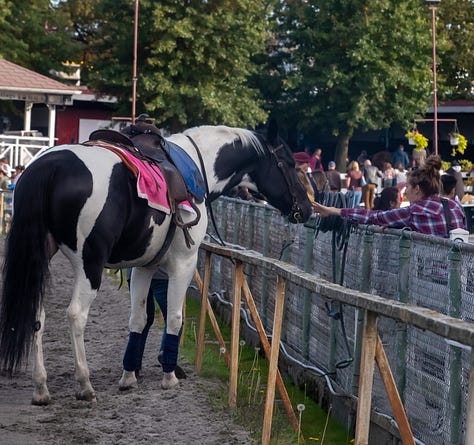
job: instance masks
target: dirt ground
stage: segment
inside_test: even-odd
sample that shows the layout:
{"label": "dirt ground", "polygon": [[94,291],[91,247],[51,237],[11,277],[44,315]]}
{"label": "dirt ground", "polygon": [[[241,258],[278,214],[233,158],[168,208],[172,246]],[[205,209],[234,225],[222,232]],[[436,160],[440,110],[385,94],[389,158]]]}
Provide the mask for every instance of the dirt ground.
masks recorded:
{"label": "dirt ground", "polygon": [[[150,331],[139,388],[128,392],[118,391],[118,384],[122,369],[122,357],[127,339],[128,329],[129,299],[125,290],[120,290],[110,277],[105,276],[102,287],[91,309],[86,329],[86,349],[92,384],[96,390],[98,401],[94,403],[76,401],[74,394],[75,387],[73,361],[65,309],[69,303],[72,283],[72,273],[69,263],[59,252],[53,259],[51,267],[52,277],[46,300],[46,328],[44,338],[45,365],[48,372],[48,386],[53,400],[49,406],[39,407],[30,405],[32,391],[31,366],[26,367],[12,378],[0,374],[0,445],[13,445],[128,444],[142,445],[147,444],[205,445],[248,444],[253,443],[247,431],[233,422],[228,412],[213,408],[209,398],[215,391],[218,383],[205,380],[194,374],[192,366],[180,361],[188,376],[176,390],[164,391],[160,386],[162,371],[157,362],[157,353],[161,333],[154,325]],[[3,259],[3,239],[0,243],[0,254]]]}

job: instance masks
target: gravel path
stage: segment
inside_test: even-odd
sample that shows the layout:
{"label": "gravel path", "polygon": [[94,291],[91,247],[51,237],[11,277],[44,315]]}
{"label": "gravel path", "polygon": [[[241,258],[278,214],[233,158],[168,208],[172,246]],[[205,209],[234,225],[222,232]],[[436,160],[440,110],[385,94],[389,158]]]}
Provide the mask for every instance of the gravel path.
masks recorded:
{"label": "gravel path", "polygon": [[[72,285],[72,272],[69,261],[59,252],[53,259],[51,267],[52,277],[46,300],[46,325],[44,338],[45,362],[48,373],[48,385],[53,401],[48,407],[37,407],[30,404],[32,392],[31,365],[25,367],[11,379],[0,374],[0,445],[55,445],[90,444],[109,445],[132,444],[139,445],[150,444],[201,445],[252,444],[249,433],[233,422],[227,410],[219,411],[209,403],[213,393],[219,390],[218,383],[203,379],[193,374],[193,367],[187,364],[183,366],[188,375],[177,390],[163,391],[160,386],[162,371],[156,359],[161,333],[154,325],[150,331],[139,388],[128,392],[119,392],[118,385],[122,369],[121,363],[128,332],[129,299],[125,290],[118,290],[111,277],[105,276],[102,287],[91,309],[86,330],[86,349],[92,383],[97,393],[98,403],[78,402],[73,395],[75,387],[73,363],[66,312]],[[3,240],[0,245],[3,252]]]}

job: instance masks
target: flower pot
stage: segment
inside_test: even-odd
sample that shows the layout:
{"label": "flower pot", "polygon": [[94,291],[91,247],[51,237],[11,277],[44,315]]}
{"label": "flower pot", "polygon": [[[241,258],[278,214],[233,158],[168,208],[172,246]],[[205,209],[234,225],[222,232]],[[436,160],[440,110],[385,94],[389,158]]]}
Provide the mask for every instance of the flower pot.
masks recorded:
{"label": "flower pot", "polygon": [[413,138],[408,138],[408,144],[414,146],[415,144],[415,142]]}
{"label": "flower pot", "polygon": [[459,143],[459,137],[455,136],[450,136],[450,144],[453,146],[457,146]]}

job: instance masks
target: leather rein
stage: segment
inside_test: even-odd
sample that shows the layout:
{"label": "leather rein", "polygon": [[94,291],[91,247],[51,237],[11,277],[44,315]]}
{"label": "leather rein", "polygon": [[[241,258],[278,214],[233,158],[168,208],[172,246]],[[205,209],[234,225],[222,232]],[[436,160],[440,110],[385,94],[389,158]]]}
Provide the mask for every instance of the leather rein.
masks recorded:
{"label": "leather rein", "polygon": [[292,207],[290,213],[294,215],[295,221],[299,223],[303,221],[301,216],[302,212],[298,200],[296,193],[296,185],[294,179],[296,177],[289,174],[290,167],[278,156],[278,153],[285,147],[282,143],[276,147],[269,150],[271,154],[275,158],[278,168],[280,169],[289,189],[293,202]]}
{"label": "leather rein", "polygon": [[197,154],[200,163],[201,171],[205,184],[206,189],[205,204],[207,208],[216,234],[219,241],[222,246],[225,246],[225,243],[220,235],[215,219],[214,213],[209,198],[209,192],[210,194],[206,171],[204,163],[201,152],[199,148],[191,136],[187,135],[186,136],[189,140],[193,146]]}

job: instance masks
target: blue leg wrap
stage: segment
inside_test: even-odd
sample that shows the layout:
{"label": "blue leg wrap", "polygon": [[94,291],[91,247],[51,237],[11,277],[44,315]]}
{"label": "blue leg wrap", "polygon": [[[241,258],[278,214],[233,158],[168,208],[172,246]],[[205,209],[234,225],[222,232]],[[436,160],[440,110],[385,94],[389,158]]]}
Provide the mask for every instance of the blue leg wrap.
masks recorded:
{"label": "blue leg wrap", "polygon": [[180,336],[178,335],[166,334],[166,341],[164,347],[162,362],[163,372],[170,372],[174,371],[176,367],[179,347]]}
{"label": "blue leg wrap", "polygon": [[130,332],[129,339],[123,360],[123,366],[124,370],[130,372],[139,369],[139,364],[141,361],[140,355],[142,343],[142,334],[134,332]]}

